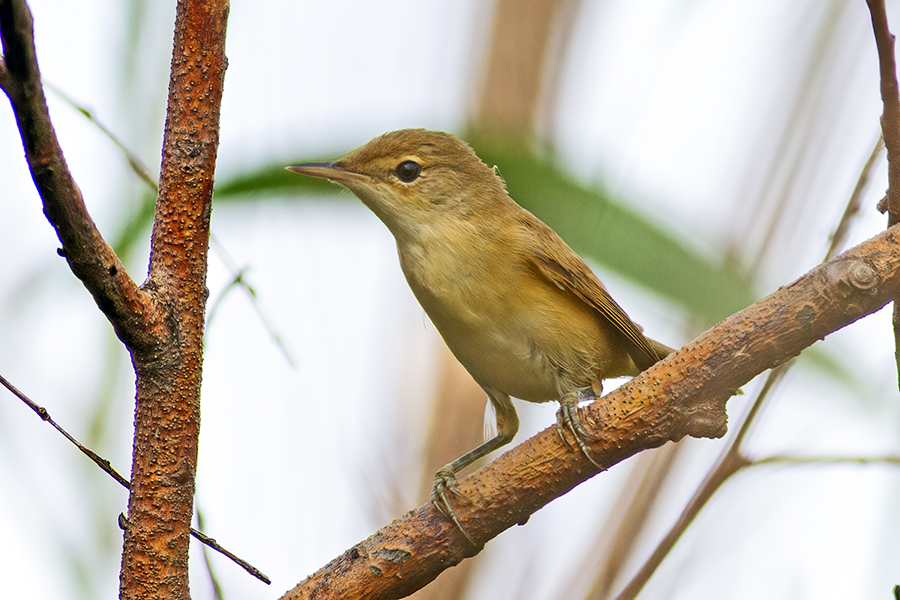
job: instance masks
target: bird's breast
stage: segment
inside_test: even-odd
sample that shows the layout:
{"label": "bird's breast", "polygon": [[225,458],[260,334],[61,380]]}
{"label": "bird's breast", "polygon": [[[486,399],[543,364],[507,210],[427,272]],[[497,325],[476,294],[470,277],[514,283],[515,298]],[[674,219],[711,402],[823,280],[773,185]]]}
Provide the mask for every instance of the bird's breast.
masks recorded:
{"label": "bird's breast", "polygon": [[603,338],[613,334],[602,330],[592,312],[558,288],[539,278],[507,248],[479,249],[471,247],[444,249],[436,254],[432,248],[411,245],[400,249],[400,262],[411,289],[452,352],[479,384],[527,401],[542,402],[559,398],[561,390],[592,385],[601,366]]}

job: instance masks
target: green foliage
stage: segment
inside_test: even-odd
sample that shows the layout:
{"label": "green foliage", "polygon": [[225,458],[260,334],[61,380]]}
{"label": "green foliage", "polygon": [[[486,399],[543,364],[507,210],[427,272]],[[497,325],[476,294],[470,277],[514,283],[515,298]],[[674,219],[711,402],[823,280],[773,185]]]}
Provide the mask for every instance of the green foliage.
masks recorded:
{"label": "green foliage", "polygon": [[554,162],[523,150],[484,143],[478,143],[478,153],[487,163],[498,165],[511,196],[553,228],[579,253],[627,277],[682,307],[705,324],[712,324],[754,302],[756,298],[750,279],[736,270],[702,256],[692,247],[671,235],[623,202],[618,201],[602,190],[578,182],[559,168]]}

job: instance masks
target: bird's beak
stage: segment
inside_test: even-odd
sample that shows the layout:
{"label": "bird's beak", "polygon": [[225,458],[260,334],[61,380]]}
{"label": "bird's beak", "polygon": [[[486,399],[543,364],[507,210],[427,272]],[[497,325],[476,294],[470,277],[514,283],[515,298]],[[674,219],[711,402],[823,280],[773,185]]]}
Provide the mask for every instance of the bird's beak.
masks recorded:
{"label": "bird's beak", "polygon": [[320,162],[316,163],[303,163],[286,166],[286,170],[310,176],[328,179],[335,182],[344,184],[355,179],[362,177],[360,174],[347,170],[340,162]]}

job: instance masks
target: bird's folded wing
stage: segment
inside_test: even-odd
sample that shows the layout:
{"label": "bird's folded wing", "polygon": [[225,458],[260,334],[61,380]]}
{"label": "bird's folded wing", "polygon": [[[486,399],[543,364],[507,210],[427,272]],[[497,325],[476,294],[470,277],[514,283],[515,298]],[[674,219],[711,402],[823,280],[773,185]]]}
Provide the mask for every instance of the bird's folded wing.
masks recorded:
{"label": "bird's folded wing", "polygon": [[570,292],[596,311],[615,326],[631,344],[633,348],[629,353],[636,366],[641,370],[647,369],[662,358],[658,355],[640,329],[610,296],[602,284],[580,257],[564,244],[537,244],[538,236],[557,235],[548,228],[536,227],[534,223],[529,223],[533,241],[529,254],[533,261],[537,271],[559,288]]}

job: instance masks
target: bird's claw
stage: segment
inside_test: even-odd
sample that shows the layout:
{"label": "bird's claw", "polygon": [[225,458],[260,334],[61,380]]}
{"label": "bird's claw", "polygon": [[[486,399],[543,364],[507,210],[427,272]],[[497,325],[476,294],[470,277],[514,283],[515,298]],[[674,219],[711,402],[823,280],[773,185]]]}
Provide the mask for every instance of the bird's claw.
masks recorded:
{"label": "bird's claw", "polygon": [[449,500],[449,495],[453,494],[466,501],[469,500],[458,490],[455,472],[447,465],[436,471],[431,497],[432,504],[448,519],[453,522],[466,538],[473,546],[478,546],[462,525],[456,512]]}
{"label": "bird's claw", "polygon": [[557,413],[556,431],[567,446],[573,449],[573,445],[566,436],[566,431],[570,432],[576,446],[593,465],[600,469],[604,468],[591,456],[587,441],[598,439],[583,428],[580,420],[578,403],[581,398],[577,391],[565,395],[560,401],[560,407]]}

